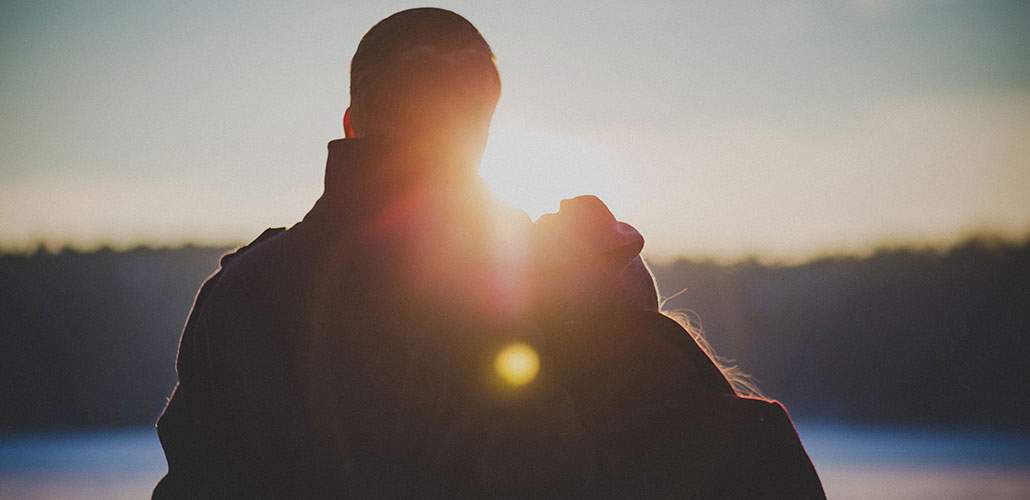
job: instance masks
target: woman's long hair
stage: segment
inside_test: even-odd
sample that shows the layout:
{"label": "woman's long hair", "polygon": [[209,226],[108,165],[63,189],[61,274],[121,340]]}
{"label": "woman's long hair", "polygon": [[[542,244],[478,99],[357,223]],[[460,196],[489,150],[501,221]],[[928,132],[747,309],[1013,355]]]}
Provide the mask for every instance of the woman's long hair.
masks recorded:
{"label": "woman's long hair", "polygon": [[666,309],[666,304],[672,299],[682,294],[686,290],[682,290],[674,295],[661,299],[659,305],[659,312],[680,324],[702,350],[712,361],[731,385],[737,395],[741,396],[764,399],[769,399],[759,388],[753,378],[734,363],[732,359],[723,358],[717,355],[711,345],[704,336],[703,325],[698,314],[693,311],[685,309]]}

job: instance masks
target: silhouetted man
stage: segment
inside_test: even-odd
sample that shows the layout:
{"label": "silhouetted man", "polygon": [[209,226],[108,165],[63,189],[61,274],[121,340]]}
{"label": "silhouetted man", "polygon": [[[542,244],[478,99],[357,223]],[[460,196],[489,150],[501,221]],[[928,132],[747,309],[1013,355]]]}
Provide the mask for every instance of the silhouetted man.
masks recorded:
{"label": "silhouetted man", "polygon": [[[782,409],[774,403],[737,398],[725,378],[676,323],[659,314],[653,282],[638,257],[644,241],[631,227],[617,222],[597,198],[564,201],[561,212],[533,225],[525,215],[494,203],[475,175],[501,85],[489,46],[468,20],[443,9],[412,9],[388,17],[365,34],[351,63],[351,105],[344,116],[345,139],[330,142],[323,195],[301,222],[287,230],[273,229],[221,260],[221,268],[200,289],[182,337],[177,364],[179,382],[157,427],[170,469],[154,491],[155,498],[481,496],[537,497],[691,495],[766,493],[821,494],[816,476]],[[495,372],[499,352],[508,345],[533,346],[540,352],[539,372],[508,385]],[[526,353],[515,369],[538,362]],[[760,476],[741,486],[738,474]]]}

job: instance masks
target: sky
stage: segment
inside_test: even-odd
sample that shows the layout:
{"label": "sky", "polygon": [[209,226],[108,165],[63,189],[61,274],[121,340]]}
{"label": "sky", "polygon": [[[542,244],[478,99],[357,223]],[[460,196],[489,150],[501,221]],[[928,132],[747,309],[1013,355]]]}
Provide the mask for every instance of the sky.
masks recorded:
{"label": "sky", "polygon": [[[943,245],[982,230],[1016,238],[1030,233],[1030,29],[1030,2],[628,2],[469,2],[437,3],[462,14],[480,29],[496,53],[504,87],[480,173],[500,197],[536,216],[557,209],[560,198],[597,193],[619,218],[636,226],[647,238],[646,254],[656,260],[681,255],[729,260],[751,256],[776,260],[796,260],[833,252],[861,253],[884,244]],[[0,2],[0,249],[32,248],[39,243],[77,246],[246,242],[266,228],[298,222],[321,193],[327,142],[342,135],[340,121],[348,102],[348,63],[363,33],[377,21],[400,9],[424,5],[410,2],[148,1]]]}

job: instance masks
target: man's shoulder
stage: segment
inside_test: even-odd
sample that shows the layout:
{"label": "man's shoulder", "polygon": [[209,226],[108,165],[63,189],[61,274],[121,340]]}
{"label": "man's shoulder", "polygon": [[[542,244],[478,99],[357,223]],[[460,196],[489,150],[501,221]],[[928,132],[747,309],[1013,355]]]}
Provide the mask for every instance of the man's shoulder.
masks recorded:
{"label": "man's shoulder", "polygon": [[287,229],[281,226],[276,228],[268,228],[261,233],[258,237],[249,243],[223,255],[220,260],[221,267],[224,268],[235,261],[240,257],[261,245],[279,237],[286,233]]}
{"label": "man's shoulder", "polygon": [[268,281],[260,278],[267,275],[276,267],[274,255],[280,252],[267,252],[281,242],[277,242],[286,232],[286,228],[268,228],[251,242],[223,255],[220,259],[218,269],[203,284],[195,301],[194,312],[212,307],[212,302],[223,303],[218,297],[237,296],[236,290],[243,288],[254,288],[258,281]]}

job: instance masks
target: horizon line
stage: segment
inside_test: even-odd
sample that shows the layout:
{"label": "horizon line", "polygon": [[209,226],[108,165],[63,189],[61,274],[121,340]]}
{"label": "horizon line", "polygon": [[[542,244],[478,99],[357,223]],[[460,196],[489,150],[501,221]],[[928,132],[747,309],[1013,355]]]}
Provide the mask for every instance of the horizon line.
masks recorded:
{"label": "horizon line", "polygon": [[[880,254],[902,251],[946,253],[959,248],[975,245],[986,247],[1016,247],[1030,245],[1030,230],[1017,234],[1010,231],[973,231],[947,241],[890,241],[882,239],[862,249],[825,248],[788,258],[782,256],[766,255],[754,251],[742,252],[731,255],[714,255],[715,252],[681,252],[673,256],[648,255],[646,251],[641,254],[649,264],[656,266],[670,265],[682,261],[707,262],[722,265],[732,265],[751,262],[773,267],[785,267],[832,259],[864,259]],[[86,254],[104,252],[124,253],[141,250],[172,251],[192,248],[199,249],[225,249],[226,251],[244,246],[248,242],[225,240],[206,240],[201,238],[176,242],[156,241],[138,241],[130,243],[117,243],[108,241],[84,244],[72,241],[52,242],[37,240],[30,243],[16,244],[0,241],[0,256],[31,256],[43,253],[53,255],[68,253]]]}

